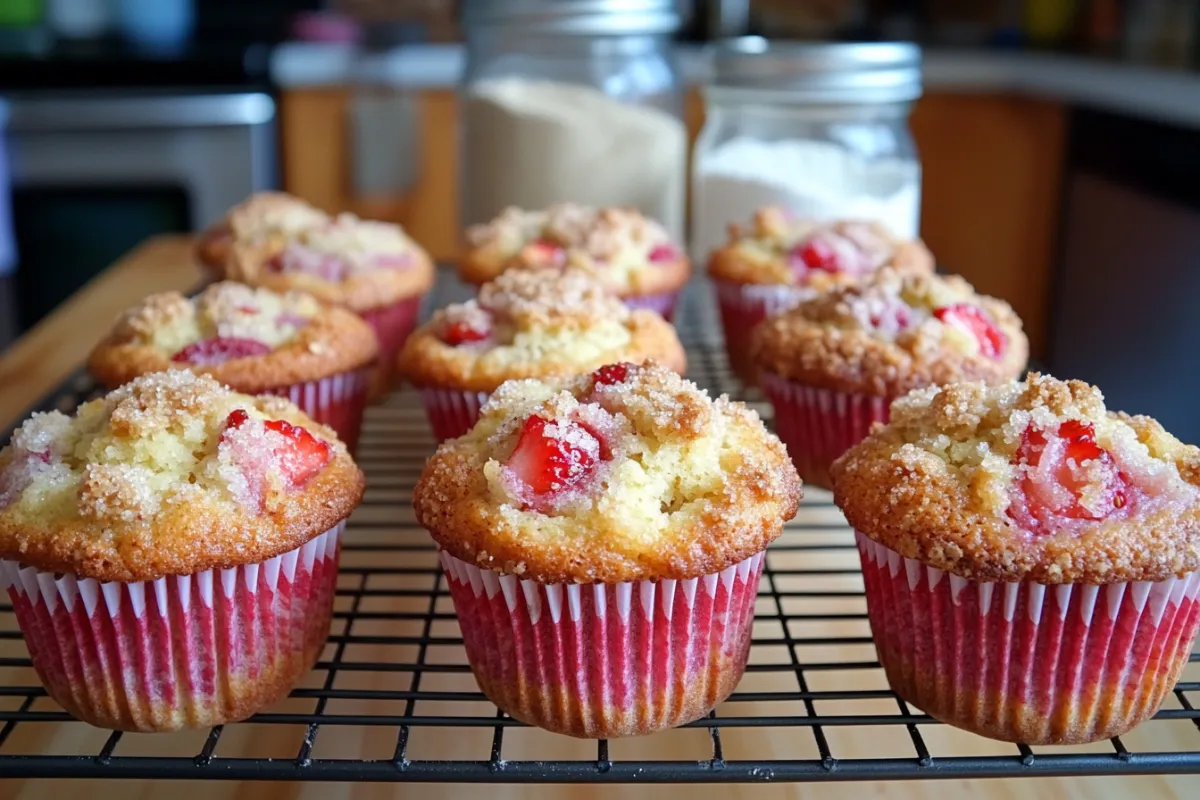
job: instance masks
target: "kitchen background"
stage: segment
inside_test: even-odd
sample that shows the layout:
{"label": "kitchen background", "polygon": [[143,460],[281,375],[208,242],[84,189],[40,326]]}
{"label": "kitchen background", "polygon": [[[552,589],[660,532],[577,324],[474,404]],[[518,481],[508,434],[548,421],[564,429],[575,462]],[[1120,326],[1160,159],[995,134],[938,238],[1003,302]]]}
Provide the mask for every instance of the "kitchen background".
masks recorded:
{"label": "kitchen background", "polygon": [[[461,186],[459,85],[466,62],[458,4],[447,0],[258,0],[0,0],[0,111],[8,157],[0,162],[0,346],[21,333],[133,246],[155,233],[197,230],[253,190],[282,187],[326,209],[399,221],[438,258],[451,260],[460,248],[462,220],[479,216],[488,199]],[[706,43],[742,34],[802,40],[915,40],[924,46],[924,93],[913,109],[911,125],[921,163],[920,232],[941,261],[985,292],[1008,299],[1026,321],[1035,360],[1057,373],[1105,385],[1112,405],[1155,415],[1185,439],[1200,441],[1200,419],[1191,400],[1200,390],[1200,369],[1162,369],[1161,363],[1195,364],[1200,347],[1200,322],[1192,310],[1200,287],[1200,78],[1196,71],[1200,0],[693,0],[673,48],[687,92],[682,114],[693,143],[707,114],[701,88],[711,74]]]}

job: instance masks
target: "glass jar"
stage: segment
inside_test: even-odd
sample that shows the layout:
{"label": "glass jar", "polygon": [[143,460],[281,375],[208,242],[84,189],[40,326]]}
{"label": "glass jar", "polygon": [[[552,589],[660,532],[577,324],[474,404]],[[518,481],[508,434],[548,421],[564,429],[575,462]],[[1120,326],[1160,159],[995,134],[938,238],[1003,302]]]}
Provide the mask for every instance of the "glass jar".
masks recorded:
{"label": "glass jar", "polygon": [[487,221],[509,206],[535,209],[566,201],[595,206],[631,206],[663,222],[677,237],[683,233],[687,167],[687,131],[682,119],[683,87],[671,48],[671,36],[682,22],[673,0],[467,0],[464,9],[469,58],[462,92],[464,123],[462,146],[461,208],[465,225]]}
{"label": "glass jar", "polygon": [[907,121],[911,105],[921,94],[921,52],[917,46],[903,43],[835,44],[776,43],[749,36],[716,46],[713,61],[713,77],[706,88],[707,116],[693,156],[692,255],[699,260],[725,242],[729,223],[747,223],[758,207],[779,205],[798,215],[824,220],[844,218],[878,220],[897,236],[915,238],[919,228],[921,167]]}

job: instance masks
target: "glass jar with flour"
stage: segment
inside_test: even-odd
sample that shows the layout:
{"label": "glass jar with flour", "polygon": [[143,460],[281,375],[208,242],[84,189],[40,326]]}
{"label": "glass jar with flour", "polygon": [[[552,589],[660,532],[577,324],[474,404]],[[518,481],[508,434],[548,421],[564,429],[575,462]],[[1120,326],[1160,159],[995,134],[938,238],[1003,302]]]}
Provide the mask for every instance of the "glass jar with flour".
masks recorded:
{"label": "glass jar with flour", "polygon": [[536,209],[567,201],[596,206],[631,206],[662,222],[677,239],[682,239],[687,169],[687,131],[682,121],[683,87],[671,50],[671,37],[682,22],[675,0],[466,0],[464,8],[469,61],[463,87],[464,126],[460,193],[464,225],[488,221],[508,206]]}
{"label": "glass jar with flour", "polygon": [[714,51],[712,80],[706,88],[707,119],[696,145],[693,163],[692,255],[699,260],[724,243],[729,223],[747,223],[757,208],[779,205],[795,215],[821,220],[854,219],[878,221],[902,238],[915,238],[919,223],[921,168],[907,121],[911,105],[921,94],[921,56],[918,46],[900,43],[838,44],[776,43],[750,36],[718,45]]}

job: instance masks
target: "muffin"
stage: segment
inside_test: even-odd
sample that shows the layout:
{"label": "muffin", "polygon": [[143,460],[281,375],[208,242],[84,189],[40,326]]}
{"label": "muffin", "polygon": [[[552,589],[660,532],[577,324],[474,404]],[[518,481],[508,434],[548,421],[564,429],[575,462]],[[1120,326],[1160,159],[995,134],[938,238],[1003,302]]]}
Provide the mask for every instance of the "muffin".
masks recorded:
{"label": "muffin", "polygon": [[202,233],[196,242],[196,255],[201,264],[217,275],[223,275],[234,241],[281,244],[307,227],[323,224],[328,218],[325,213],[294,196],[281,192],[262,192],[253,195],[227,213],[225,218]]}
{"label": "muffin", "polygon": [[743,673],[750,644],[755,599],[766,547],[797,512],[801,484],[782,446],[751,410],[724,397],[714,400],[669,369],[649,363],[609,365],[589,375],[551,381],[511,381],[502,385],[483,408],[478,424],[465,436],[443,444],[428,464],[413,494],[417,517],[437,542],[472,669],[486,696],[514,718],[551,730],[580,737],[612,737],[645,734],[701,718],[730,694]]}
{"label": "muffin", "polygon": [[139,377],[103,398],[83,404],[72,417],[56,412],[33,415],[0,453],[0,571],[35,668],[49,695],[77,718],[101,727],[148,732],[210,726],[243,719],[284,696],[315,662],[328,635],[343,523],[361,500],[365,479],[333,432],[310,419],[284,398],[235,394],[207,376],[175,370]]}
{"label": "muffin", "polygon": [[916,388],[968,380],[997,384],[1017,378],[1025,368],[1028,347],[1019,318],[1005,302],[979,295],[961,278],[918,273],[902,273],[886,268],[855,284],[834,288],[762,323],[754,336],[751,353],[763,390],[775,408],[775,426],[805,481],[828,488],[829,463],[868,433],[873,423],[887,421],[890,401]]}
{"label": "muffin", "polygon": [[353,452],[361,429],[370,369],[379,352],[371,326],[347,310],[323,306],[311,296],[300,292],[278,293],[230,282],[212,284],[192,300],[174,292],[155,294],[123,313],[110,333],[94,349],[89,360],[89,371],[102,383],[113,389],[139,376],[170,369],[185,369],[210,375],[236,391],[252,394],[275,394],[287,397],[315,420],[334,429]]}
{"label": "muffin", "polygon": [[780,207],[767,207],[756,212],[749,228],[731,224],[728,242],[709,256],[708,273],[714,284],[730,366],[745,383],[756,382],[749,351],[753,329],[767,317],[790,308],[822,291],[859,280],[885,265],[901,272],[932,273],[935,259],[920,241],[899,241],[878,223],[862,221],[820,222],[792,214]]}
{"label": "muffin", "polygon": [[899,695],[936,718],[989,737],[1026,744],[1079,744],[1122,734],[1154,714],[1187,663],[1200,621],[1200,449],[1180,443],[1151,418],[1107,412],[1100,391],[1086,384],[1032,374],[1026,382],[989,387],[977,382],[918,390],[893,403],[892,419],[832,465],[835,500],[857,532],[872,632],[888,680]]}
{"label": "muffin", "polygon": [[690,263],[681,248],[671,240],[664,226],[633,209],[615,208],[597,209],[566,203],[539,212],[510,208],[488,223],[468,229],[469,248],[460,263],[460,278],[477,286],[492,280],[511,266],[558,267],[574,266],[594,275],[610,291],[631,307],[650,309],[671,320],[680,292],[690,275]]}
{"label": "muffin", "polygon": [[654,359],[682,374],[686,365],[684,352],[672,326],[651,310],[630,310],[586,272],[570,266],[564,271],[551,268],[515,268],[481,287],[478,298],[440,310],[406,342],[399,360],[399,374],[420,389],[429,420],[439,441],[465,434],[475,423],[490,393],[507,380],[584,374],[614,362]]}
{"label": "muffin", "polygon": [[402,344],[416,324],[421,299],[432,285],[436,274],[430,257],[395,224],[362,220],[348,213],[288,228],[286,234],[236,239],[230,245],[224,274],[228,279],[277,291],[300,290],[308,292],[325,304],[346,307],[363,317],[375,331],[380,344],[380,364],[389,371]]}

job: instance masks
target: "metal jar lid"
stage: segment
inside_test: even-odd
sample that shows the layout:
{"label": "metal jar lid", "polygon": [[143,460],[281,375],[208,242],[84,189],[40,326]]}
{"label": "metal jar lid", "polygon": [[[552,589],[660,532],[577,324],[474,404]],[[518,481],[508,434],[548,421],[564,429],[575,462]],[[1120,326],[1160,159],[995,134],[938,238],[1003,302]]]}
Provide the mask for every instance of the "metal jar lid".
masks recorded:
{"label": "metal jar lid", "polygon": [[682,26],[683,18],[678,0],[464,0],[463,17],[468,33],[473,29],[495,26],[513,26],[529,33],[579,35],[649,35],[674,33]]}
{"label": "metal jar lid", "polygon": [[760,37],[744,37],[717,44],[713,53],[711,89],[753,93],[768,92],[776,96],[782,93],[797,101],[816,103],[896,103],[913,101],[922,94],[921,51],[917,45],[909,43],[806,43],[768,41]]}

